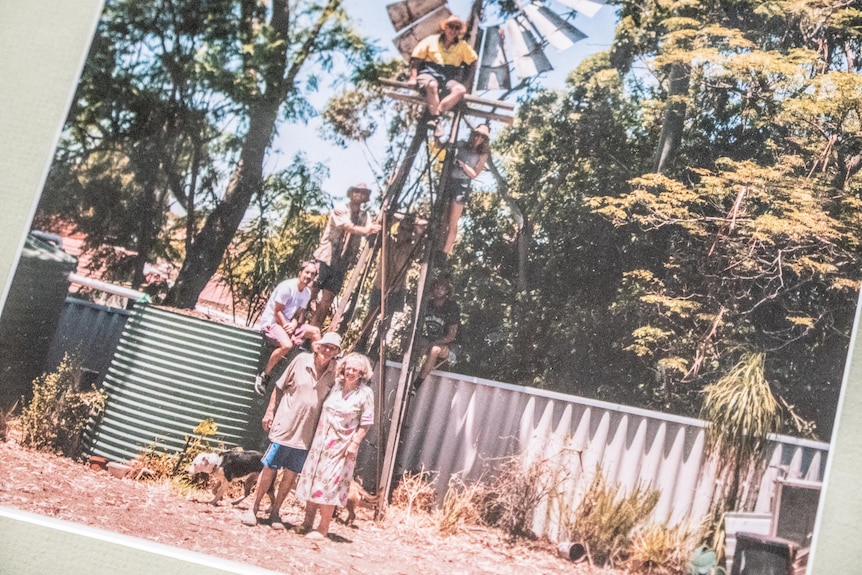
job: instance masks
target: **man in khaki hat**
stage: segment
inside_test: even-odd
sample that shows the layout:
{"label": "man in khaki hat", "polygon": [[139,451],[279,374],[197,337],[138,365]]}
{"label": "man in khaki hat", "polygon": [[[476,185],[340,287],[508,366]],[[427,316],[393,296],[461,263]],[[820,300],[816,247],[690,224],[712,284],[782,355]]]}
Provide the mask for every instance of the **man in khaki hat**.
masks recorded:
{"label": "man in khaki hat", "polygon": [[[322,326],[330,310],[336,294],[340,291],[349,270],[355,263],[359,250],[362,237],[378,233],[382,227],[372,220],[363,206],[369,201],[371,191],[366,184],[361,183],[350,187],[347,192],[348,202],[336,205],[331,212],[319,244],[313,255],[318,262],[318,277],[316,286],[321,295],[310,323],[318,328]],[[317,292],[312,294],[312,303],[316,300]]]}
{"label": "man in khaki hat", "polygon": [[418,43],[411,54],[410,75],[408,84],[415,86],[424,94],[427,106],[428,126],[435,129],[435,134],[441,133],[439,118],[454,108],[462,99],[472,86],[477,64],[478,57],[475,51],[463,38],[466,28],[465,24],[458,16],[452,15],[440,22],[441,33],[429,36]]}

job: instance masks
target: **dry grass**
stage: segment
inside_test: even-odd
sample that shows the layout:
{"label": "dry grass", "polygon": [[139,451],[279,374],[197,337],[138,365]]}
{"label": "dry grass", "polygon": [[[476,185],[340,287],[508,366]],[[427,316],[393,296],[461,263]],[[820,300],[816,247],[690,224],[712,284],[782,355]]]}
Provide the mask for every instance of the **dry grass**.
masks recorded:
{"label": "dry grass", "polygon": [[441,509],[437,512],[437,522],[439,531],[446,535],[452,535],[458,533],[463,525],[475,526],[484,524],[482,516],[483,503],[486,499],[487,489],[484,484],[477,482],[468,485],[458,476],[453,475],[450,479]]}
{"label": "dry grass", "polygon": [[670,528],[662,524],[655,524],[635,529],[631,538],[631,546],[628,558],[625,563],[627,568],[632,571],[649,575],[676,575],[684,572],[691,552],[699,543],[699,536],[685,525],[680,525]]}
{"label": "dry grass", "polygon": [[404,472],[392,495],[391,505],[401,509],[409,516],[415,513],[422,514],[427,516],[432,514],[436,506],[436,491],[431,482],[431,474],[423,469],[416,473]]}
{"label": "dry grass", "polygon": [[612,485],[607,482],[600,468],[597,468],[595,477],[576,511],[564,519],[564,526],[571,536],[571,540],[581,542],[586,547],[589,559],[591,564],[615,566],[623,562],[630,554],[632,543],[632,534],[635,528],[646,522],[659,500],[660,492],[640,485],[628,493],[624,492],[619,485]]}

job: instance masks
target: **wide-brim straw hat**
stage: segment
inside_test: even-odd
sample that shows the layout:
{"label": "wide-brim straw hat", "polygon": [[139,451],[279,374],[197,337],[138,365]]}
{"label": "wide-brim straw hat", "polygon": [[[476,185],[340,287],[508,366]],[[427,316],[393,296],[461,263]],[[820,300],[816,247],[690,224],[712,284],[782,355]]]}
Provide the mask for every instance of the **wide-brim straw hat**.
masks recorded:
{"label": "wide-brim straw hat", "polygon": [[459,18],[458,16],[453,14],[446,18],[440,22],[440,29],[443,30],[451,23],[457,23],[459,26],[459,33],[462,34],[466,31],[466,23]]}
{"label": "wide-brim straw hat", "polygon": [[371,194],[371,190],[364,182],[359,184],[355,185],[348,188],[348,196],[352,192],[357,191],[364,192],[369,198]]}
{"label": "wide-brim straw hat", "polygon": [[479,134],[484,136],[488,139],[490,139],[490,131],[488,125],[482,124],[473,129],[472,132],[475,134]]}

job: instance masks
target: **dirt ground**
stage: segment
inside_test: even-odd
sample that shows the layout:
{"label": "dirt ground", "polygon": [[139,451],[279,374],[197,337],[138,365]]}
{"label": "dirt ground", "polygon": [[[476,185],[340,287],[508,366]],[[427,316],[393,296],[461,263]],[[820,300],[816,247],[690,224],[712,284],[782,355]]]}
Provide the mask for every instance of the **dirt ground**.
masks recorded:
{"label": "dirt ground", "polygon": [[[442,536],[426,515],[408,515],[401,509],[389,508],[385,519],[375,523],[372,510],[359,509],[354,527],[333,523],[329,539],[317,543],[290,531],[276,531],[263,524],[251,528],[241,525],[240,515],[251,504],[250,498],[234,508],[224,499],[218,506],[209,506],[210,492],[197,489],[185,496],[165,483],[158,484],[118,478],[69,459],[24,448],[17,443],[14,429],[5,443],[0,441],[0,505],[61,519],[285,573],[322,572],[337,574],[414,575],[497,574],[537,575],[542,574],[611,575],[615,572],[577,564],[556,556],[556,546],[546,540],[508,545],[498,531],[477,527],[466,527],[454,536]],[[287,527],[300,523],[304,512],[291,494],[281,512]]]}

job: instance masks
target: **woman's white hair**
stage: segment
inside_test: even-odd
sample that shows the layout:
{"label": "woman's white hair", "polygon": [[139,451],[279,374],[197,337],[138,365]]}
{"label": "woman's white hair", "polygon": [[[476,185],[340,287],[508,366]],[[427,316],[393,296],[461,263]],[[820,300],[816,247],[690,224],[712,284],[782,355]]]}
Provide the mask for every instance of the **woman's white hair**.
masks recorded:
{"label": "woman's white hair", "polygon": [[347,363],[352,362],[358,363],[360,367],[360,380],[363,382],[367,382],[371,377],[373,370],[370,360],[363,354],[356,352],[352,352],[343,357],[339,362],[336,372],[336,377],[343,379],[344,377],[344,371]]}

